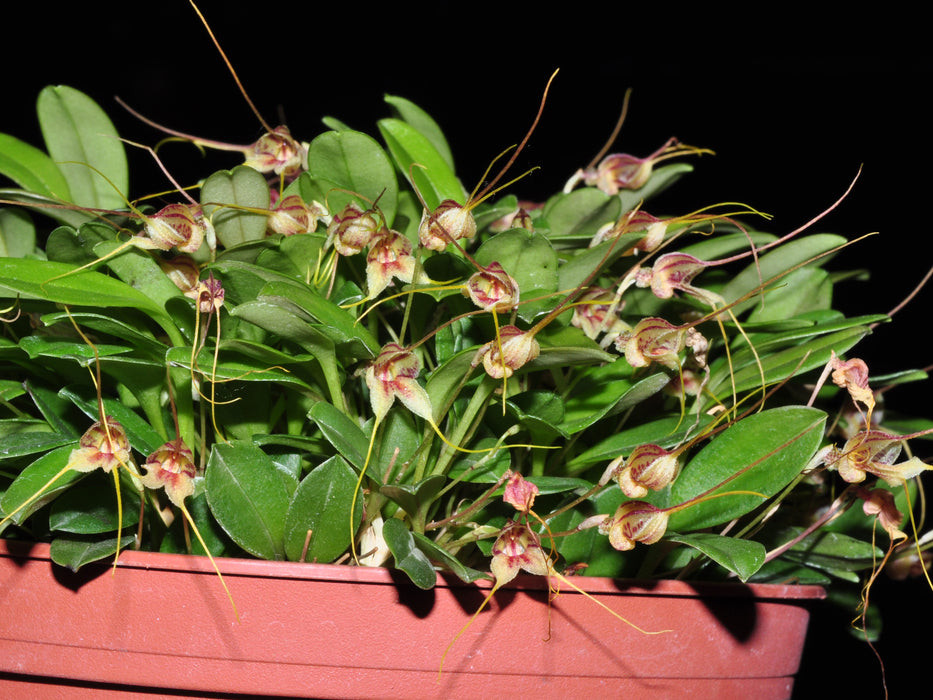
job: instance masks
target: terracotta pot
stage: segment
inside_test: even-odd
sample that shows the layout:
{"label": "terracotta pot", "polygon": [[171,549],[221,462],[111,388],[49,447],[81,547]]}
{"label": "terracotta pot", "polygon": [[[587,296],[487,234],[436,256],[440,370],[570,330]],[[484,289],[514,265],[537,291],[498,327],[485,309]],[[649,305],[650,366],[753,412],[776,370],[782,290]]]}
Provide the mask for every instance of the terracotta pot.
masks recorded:
{"label": "terracotta pot", "polygon": [[772,585],[695,585],[673,581],[650,583],[579,577],[574,582],[636,625],[661,634],[642,634],[566,586],[548,610],[545,580],[523,576],[501,591],[449,651],[440,678],[438,670],[444,650],[483,600],[489,585],[467,585],[442,576],[432,591],[416,589],[400,574],[384,569],[230,559],[217,560],[241,614],[239,622],[207,558],[124,551],[115,572],[105,563],[73,573],[50,563],[48,545],[0,541],[0,697],[54,697],[52,685],[67,679],[62,698],[99,697],[125,690],[162,689],[179,697],[210,693],[354,698],[561,697],[718,697],[788,698],[800,660],[809,614],[808,603],[825,595],[820,587]]}

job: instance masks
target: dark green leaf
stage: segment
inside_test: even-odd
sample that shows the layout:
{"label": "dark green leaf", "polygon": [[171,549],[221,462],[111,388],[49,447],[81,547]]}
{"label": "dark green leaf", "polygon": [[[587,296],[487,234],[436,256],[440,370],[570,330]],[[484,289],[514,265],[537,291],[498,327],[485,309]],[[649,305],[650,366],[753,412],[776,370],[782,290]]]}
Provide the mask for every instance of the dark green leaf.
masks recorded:
{"label": "dark green leaf", "polygon": [[396,567],[405,572],[416,586],[425,590],[433,588],[436,583],[437,577],[436,571],[427,557],[417,546],[411,532],[402,521],[395,518],[390,518],[383,524],[383,535],[387,545],[395,559]]}
{"label": "dark green leaf", "polygon": [[114,556],[118,551],[132,546],[135,540],[131,535],[119,538],[96,539],[73,536],[65,538],[60,537],[53,541],[50,548],[50,557],[52,561],[71,570],[76,571],[86,564],[91,563]]}
{"label": "dark green leaf", "polygon": [[719,564],[724,568],[734,573],[744,582],[759,570],[765,560],[766,550],[763,545],[755,541],[739,539],[707,533],[695,533],[686,535],[680,535],[672,534],[665,537],[665,541],[680,543],[698,550]]}
{"label": "dark green leaf", "polygon": [[68,445],[48,452],[25,468],[7,489],[0,499],[0,511],[14,523],[20,524],[30,515],[68,489],[77,481],[86,475],[70,469],[69,456],[76,445]]}
{"label": "dark green leaf", "polygon": [[[363,509],[362,494],[358,492],[354,506],[354,494],[358,476],[342,457],[334,456],[310,471],[300,484],[293,497],[288,509],[285,526],[285,546],[288,560],[300,560],[304,551],[304,560],[324,563],[331,562],[347,550],[351,543],[351,533],[355,533],[361,521]],[[351,523],[351,512],[355,515]]]}
{"label": "dark green leaf", "polygon": [[369,439],[360,427],[347,416],[331,404],[323,402],[318,402],[312,408],[308,417],[315,421],[326,438],[348,462],[358,469],[363,469],[369,444]]}
{"label": "dark green leaf", "polygon": [[[671,503],[684,503],[703,494],[705,499],[671,515],[668,528],[678,533],[715,526],[738,517],[758,507],[783,488],[806,467],[822,440],[827,414],[817,409],[792,406],[772,409],[751,415],[736,423],[712,440],[684,467],[672,486]],[[736,491],[754,492],[762,495],[730,494]]]}
{"label": "dark green leaf", "polygon": [[211,511],[226,533],[243,549],[259,558],[280,560],[285,559],[284,538],[285,518],[291,495],[271,458],[252,444],[238,441],[214,444],[205,473],[205,484]]}

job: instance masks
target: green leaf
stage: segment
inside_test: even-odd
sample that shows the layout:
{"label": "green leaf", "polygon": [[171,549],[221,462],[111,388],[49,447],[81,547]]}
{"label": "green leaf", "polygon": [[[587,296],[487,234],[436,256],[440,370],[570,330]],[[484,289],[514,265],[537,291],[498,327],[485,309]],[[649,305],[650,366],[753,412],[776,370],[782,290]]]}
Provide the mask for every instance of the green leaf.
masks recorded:
{"label": "green leaf", "polygon": [[424,508],[431,503],[447,482],[447,478],[442,475],[433,475],[417,484],[393,484],[380,487],[379,492],[392,500],[397,504],[407,513],[411,515],[418,514]]}
{"label": "green leaf", "polygon": [[549,442],[559,436],[565,438],[569,436],[568,432],[560,426],[565,414],[564,403],[560,397],[549,391],[527,391],[514,396],[507,402],[507,406],[518,422],[531,431],[534,443],[541,443],[545,440]]}
{"label": "green leaf", "polygon": [[36,253],[36,231],[31,219],[27,212],[16,209],[0,209],[0,257],[25,257]]}
{"label": "green leaf", "polygon": [[362,195],[364,201],[373,202],[378,200],[378,206],[385,218],[387,225],[391,226],[395,217],[398,201],[398,182],[391,162],[385,152],[375,139],[368,135],[357,131],[330,131],[317,136],[309,145],[308,158],[308,172],[313,178],[326,180],[335,186]]}
{"label": "green leaf", "polygon": [[25,190],[51,199],[67,202],[72,200],[67,181],[55,162],[47,154],[31,145],[11,135],[0,133],[0,173],[14,181]]}
{"label": "green leaf", "polygon": [[433,588],[436,583],[437,577],[436,571],[427,556],[417,547],[412,533],[400,519],[390,518],[383,524],[383,536],[388,547],[394,556],[397,568],[405,572],[416,586],[425,590]]}
{"label": "green leaf", "polygon": [[700,433],[713,418],[704,415],[697,426],[693,426],[693,421],[674,416],[650,421],[644,424],[622,430],[596,443],[591,447],[572,458],[567,464],[568,473],[576,473],[593,464],[612,460],[620,456],[629,454],[635,447],[646,444],[654,444],[669,449],[682,443],[689,432],[693,434]]}
{"label": "green leaf", "polygon": [[398,168],[420,193],[429,209],[433,211],[443,200],[451,199],[463,204],[466,196],[462,186],[448,163],[429,140],[414,127],[399,119],[383,119],[378,122],[378,127]]}
{"label": "green leaf", "polygon": [[540,356],[521,369],[536,370],[550,368],[563,368],[583,365],[612,363],[619,357],[602,350],[596,342],[590,339],[578,328],[567,326],[562,328],[558,327],[550,327],[537,334],[536,338],[539,342],[541,349]]}
{"label": "green leaf", "polygon": [[68,469],[70,453],[76,445],[72,444],[48,452],[25,468],[7,489],[0,499],[0,510],[8,516],[22,506],[35,496],[40,496],[10,517],[10,521],[17,524],[21,523],[30,515],[65,491],[87,474]]}
{"label": "green leaf", "polygon": [[[846,243],[846,239],[840,236],[829,234],[814,234],[809,236],[791,241],[761,256],[757,264],[751,263],[731,280],[720,292],[726,302],[730,303],[757,289],[763,282],[767,283],[775,277],[822,254],[832,250]],[[757,297],[753,297],[733,307],[733,313],[738,316],[743,310],[760,302]],[[777,281],[777,284],[787,284],[785,277]]]}
{"label": "green leaf", "polygon": [[775,383],[825,365],[830,359],[832,353],[841,356],[871,331],[866,325],[823,335],[811,333],[812,340],[777,352],[762,355],[770,347],[756,346],[761,358],[761,365],[756,364],[753,356],[747,349],[733,356],[732,377],[730,381],[728,365],[725,358],[711,368],[712,378],[707,386],[711,396],[715,396],[724,391],[733,391],[740,392]]}
{"label": "green leaf", "polygon": [[50,558],[56,564],[66,567],[72,571],[77,571],[84,565],[114,556],[119,549],[124,549],[133,545],[134,539],[131,535],[120,538],[109,538],[104,540],[76,537],[58,538],[53,541],[50,548]]}
{"label": "green leaf", "polygon": [[636,382],[632,381],[632,367],[622,360],[617,361],[587,371],[575,386],[565,402],[564,418],[560,427],[565,431],[572,434],[587,428],[600,419],[626,407],[636,404],[658,392],[669,383],[670,379],[665,373],[655,373]]}
{"label": "green leaf", "polygon": [[694,170],[693,164],[685,163],[672,163],[672,164],[656,168],[647,183],[637,190],[622,190],[616,195],[620,201],[624,212],[630,211],[643,202],[665,190],[686,174]]}
{"label": "green leaf", "polygon": [[14,434],[5,436],[0,447],[0,459],[6,459],[25,456],[45,452],[75,441],[76,437],[67,433],[61,433],[41,431]]}
{"label": "green leaf", "polygon": [[139,519],[140,493],[121,488],[122,510],[122,524],[117,528],[118,507],[112,474],[96,471],[61,495],[52,505],[49,515],[49,526],[52,530],[78,534],[97,534],[110,532],[136,525]]}
{"label": "green leaf", "polygon": [[577,252],[574,256],[561,265],[559,271],[559,289],[564,290],[571,290],[579,288],[586,280],[598,270],[606,267],[618,258],[643,238],[642,234],[623,234],[617,238],[601,243],[592,248],[587,248]]}
{"label": "green leaf", "polygon": [[201,187],[200,200],[204,214],[213,224],[219,243],[228,248],[249,241],[262,239],[266,234],[268,213],[248,210],[268,210],[270,203],[269,188],[264,176],[252,167],[242,165],[230,170],[216,172],[206,179]]}
{"label": "green leaf", "polygon": [[694,533],[685,535],[672,534],[664,537],[665,541],[680,543],[698,550],[728,570],[734,573],[744,582],[759,570],[764,563],[766,555],[766,549],[761,543],[708,533]]}
{"label": "green leaf", "polygon": [[608,195],[594,187],[584,187],[566,194],[562,193],[551,198],[544,209],[543,214],[550,228],[550,237],[557,239],[573,238],[583,240],[590,240],[602,226],[618,219],[622,212],[619,198]]}
{"label": "green leaf", "polygon": [[[203,477],[195,477],[196,492],[184,502],[209,551],[212,556],[243,556],[243,552],[234,547],[211,513],[207,501],[206,495],[203,491]],[[159,552],[185,554],[206,555],[205,550],[198,538],[190,536],[191,530],[190,525],[184,517],[180,516],[175,519],[163,538],[159,546]]]}
{"label": "green leaf", "polygon": [[490,574],[466,566],[452,555],[425,536],[416,532],[411,532],[414,540],[419,549],[431,560],[439,563],[450,570],[464,582],[471,583],[480,579],[488,579]]}
{"label": "green leaf", "polygon": [[77,227],[91,220],[93,215],[83,210],[72,208],[68,205],[62,205],[61,201],[56,198],[15,188],[0,188],[0,198],[14,202],[20,202],[25,207],[47,216],[67,225]]}
{"label": "green leaf", "polygon": [[452,153],[445,137],[437,122],[424,110],[409,100],[398,96],[386,95],[384,98],[385,102],[392,106],[398,117],[418,130],[431,144],[444,159],[451,171],[455,171]]}
{"label": "green leaf", "polygon": [[45,387],[37,385],[28,379],[23,385],[28,393],[34,404],[50,427],[63,436],[71,436],[76,440],[79,436],[79,432],[68,419],[67,412],[69,402],[55,392]]}
{"label": "green leaf", "polygon": [[154,360],[164,360],[165,353],[168,349],[167,345],[156,338],[146,326],[133,323],[129,323],[122,319],[114,316],[91,312],[81,312],[76,310],[69,313],[60,312],[48,314],[42,317],[42,321],[45,325],[50,326],[59,323],[63,324],[63,328],[72,329],[71,318],[82,328],[89,328],[101,333],[106,333],[124,342],[129,346]]}
{"label": "green leaf", "polygon": [[309,413],[309,418],[315,421],[326,438],[348,462],[358,469],[362,469],[365,463],[365,457],[369,443],[369,439],[358,425],[331,404],[324,402],[319,402],[314,405]]}
{"label": "green leaf", "polygon": [[[358,494],[354,505],[353,498],[358,476],[342,457],[335,455],[310,471],[300,483],[289,505],[285,525],[285,546],[288,560],[299,561],[307,541],[306,561],[328,563],[340,556],[351,544],[351,530],[356,531],[362,519],[363,505],[362,493]],[[351,526],[351,511],[355,516]]]}
{"label": "green leaf", "polygon": [[271,458],[258,448],[249,443],[239,441],[213,444],[205,473],[205,485],[211,510],[218,522],[231,539],[248,552],[260,558],[279,560],[285,559],[284,539],[285,519],[291,495]]}
{"label": "green leaf", "polygon": [[[792,481],[807,465],[822,441],[826,418],[826,413],[812,408],[791,406],[767,410],[744,418],[713,439],[686,465],[672,485],[671,502],[677,504],[684,503],[700,495],[721,497],[707,498],[671,515],[668,526],[672,531],[685,532],[715,526],[741,516],[758,507]],[[763,495],[730,494],[736,491],[749,491]]]}
{"label": "green leaf", "polygon": [[[856,538],[842,532],[820,530],[813,533],[792,547],[784,557],[789,560],[810,567],[829,572],[836,576],[856,581],[858,576],[846,576],[846,572],[855,572],[872,569],[877,562],[885,555],[882,549],[868,542]],[[789,540],[798,535],[800,530],[796,528],[783,533],[783,539]]]}
{"label": "green leaf", "polygon": [[75,271],[75,266],[34,259],[14,258],[0,259],[0,298],[39,299],[72,306],[126,307],[139,309],[164,325],[174,326],[165,311],[145,294],[121,281],[91,270]]}
{"label": "green leaf", "polygon": [[760,303],[748,316],[749,322],[764,322],[791,319],[812,311],[831,308],[832,294],[832,283],[827,272],[819,268],[806,267],[794,271],[783,280],[783,284],[767,291]]}
{"label": "green leaf", "polygon": [[68,183],[72,202],[81,206],[108,209],[118,209],[126,206],[124,199],[129,187],[127,162],[124,147],[109,117],[94,101],[82,92],[66,86],[49,86],[42,90],[37,101],[37,109],[40,125],[49,155],[57,164]]}
{"label": "green leaf", "polygon": [[319,322],[318,330],[328,336],[334,343],[348,343],[359,341],[375,357],[381,349],[379,342],[364,324],[358,323],[355,317],[337,304],[321,295],[307,285],[291,281],[273,281],[261,289],[260,300],[275,301],[286,307],[297,308],[306,313],[310,318]]}

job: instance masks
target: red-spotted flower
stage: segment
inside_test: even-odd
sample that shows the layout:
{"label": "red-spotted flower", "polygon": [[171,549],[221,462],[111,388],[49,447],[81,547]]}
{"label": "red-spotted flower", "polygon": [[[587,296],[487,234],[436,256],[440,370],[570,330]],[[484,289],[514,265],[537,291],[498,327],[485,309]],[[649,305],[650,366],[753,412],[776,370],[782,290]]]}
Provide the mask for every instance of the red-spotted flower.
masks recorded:
{"label": "red-spotted flower", "polygon": [[669,516],[668,512],[646,502],[633,500],[622,503],[612,516],[603,520],[599,525],[599,532],[608,536],[610,544],[617,550],[626,551],[633,549],[636,543],[653,544],[660,540],[666,532]]}
{"label": "red-spotted flower", "polygon": [[300,195],[294,194],[283,197],[279,200],[268,216],[268,227],[274,233],[288,236],[313,232],[317,227],[318,220],[327,215],[326,209],[319,203],[315,201],[310,204],[306,203]]}
{"label": "red-spotted flower", "polygon": [[609,468],[624,494],[630,498],[643,498],[651,490],[658,491],[672,482],[679,470],[678,453],[669,451],[655,444],[645,444],[634,448],[628,458],[618,457],[610,463]]}
{"label": "red-spotted flower", "polygon": [[351,256],[360,252],[365,248],[376,238],[380,231],[381,223],[376,214],[369,210],[364,211],[359,205],[352,201],[338,213],[334,215],[327,230],[326,247],[332,244],[339,254],[345,256]]}
{"label": "red-spotted flower", "polygon": [[487,374],[493,378],[498,379],[511,377],[514,372],[538,356],[540,352],[540,347],[532,331],[523,331],[512,324],[500,328],[499,338],[485,344],[478,350],[473,362],[474,367],[481,361]]}
{"label": "red-spotted flower", "polygon": [[381,350],[379,354],[367,367],[364,372],[364,379],[369,390],[372,410],[377,420],[382,420],[397,397],[410,411],[429,421],[434,420],[429,396],[417,380],[422,364],[414,353],[396,343],[387,343]]}
{"label": "red-spotted flower", "polygon": [[841,449],[833,447],[825,458],[827,466],[836,470],[843,479],[850,483],[861,483],[869,473],[880,478],[892,486],[903,485],[906,481],[931,468],[915,456],[903,462],[895,463],[902,450],[904,438],[881,430],[864,430],[848,440]]}
{"label": "red-spotted flower", "polygon": [[597,187],[608,195],[615,195],[621,190],[637,190],[646,184],[653,171],[653,167],[659,162],[683,155],[713,153],[707,149],[703,149],[680,143],[676,138],[671,138],[657,150],[645,158],[640,158],[627,154],[609,154],[594,168],[588,169],[579,173],[586,185]]}
{"label": "red-spotted flower", "polygon": [[255,142],[244,149],[245,165],[249,166],[262,173],[270,172],[290,178],[307,169],[307,147],[302,144],[292,137],[289,130],[286,126],[279,126],[262,136]]}
{"label": "red-spotted flower", "polygon": [[474,304],[485,311],[505,312],[513,309],[518,305],[520,293],[517,283],[496,260],[484,268],[472,274],[462,289],[462,293],[472,300]]}
{"label": "red-spotted flower", "polygon": [[406,237],[396,231],[384,229],[372,240],[367,257],[367,265],[366,269],[368,297],[373,298],[379,295],[389,284],[393,278],[408,283],[412,282],[415,269],[415,261],[412,244]]}
{"label": "red-spotted flower", "polygon": [[453,200],[449,199],[441,202],[433,212],[424,211],[419,227],[419,239],[422,246],[430,250],[443,251],[451,241],[472,238],[476,234],[477,226],[474,218],[469,208]]}
{"label": "red-spotted flower", "polygon": [[140,481],[147,488],[155,490],[163,487],[170,502],[182,508],[184,499],[194,494],[196,470],[193,459],[193,453],[180,438],[165,443],[149,455],[145,463],[146,474],[141,477]]}
{"label": "red-spotted flower", "polygon": [[625,332],[631,328],[617,315],[624,305],[624,300],[618,300],[612,291],[598,287],[589,287],[575,302],[570,325],[581,329],[587,337],[593,340],[597,340],[601,334],[605,334],[599,345],[604,348],[611,344],[620,334]]}

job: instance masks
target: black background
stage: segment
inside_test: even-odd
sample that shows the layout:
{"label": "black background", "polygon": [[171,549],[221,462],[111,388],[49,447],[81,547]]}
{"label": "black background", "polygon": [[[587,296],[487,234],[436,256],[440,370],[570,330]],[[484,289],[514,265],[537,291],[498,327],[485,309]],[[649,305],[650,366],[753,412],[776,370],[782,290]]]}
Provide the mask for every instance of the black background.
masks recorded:
{"label": "black background", "polygon": [[[793,230],[833,204],[863,165],[864,169],[850,197],[816,227],[852,238],[871,232],[880,233],[837,256],[835,268],[871,268],[871,280],[841,285],[836,302],[849,314],[887,312],[914,287],[932,263],[927,170],[931,155],[927,103],[933,64],[930,55],[916,50],[920,19],[891,13],[827,16],[756,8],[756,14],[686,14],[671,7],[643,16],[617,3],[561,6],[425,3],[379,6],[288,2],[236,4],[204,1],[201,6],[262,115],[272,124],[287,123],[297,137],[307,141],[323,129],[319,119],[328,114],[370,134],[388,110],[381,100],[386,93],[408,97],[430,112],[449,136],[462,180],[471,189],[495,155],[521,139],[535,114],[547,77],[559,67],[540,126],[512,172],[541,166],[512,190],[529,199],[554,191],[601,148],[616,120],[626,88],[634,88],[629,115],[614,149],[644,157],[672,136],[717,153],[691,160],[696,170],[660,201],[678,214],[719,201],[742,201],[775,216],[765,228],[780,233]],[[67,84],[87,92],[109,111],[122,135],[154,145],[160,136],[115,105],[115,94],[154,121],[204,137],[246,145],[263,133],[190,6],[182,0],[166,2],[54,4],[19,4],[20,19],[3,18],[0,130],[41,145],[34,109],[36,95],[45,84]],[[864,645],[850,645],[842,623],[817,615],[796,695],[807,698],[826,680],[834,690],[852,689],[855,697],[882,697],[876,660]],[[914,665],[927,641],[933,592],[918,583],[902,587],[880,586],[875,596],[889,613],[882,649],[894,698],[923,668]],[[932,364],[928,312],[933,290],[926,290],[889,324],[881,327],[857,349],[875,373]],[[175,145],[161,151],[167,166],[183,181],[238,162],[233,155],[201,157],[192,147]],[[167,186],[148,155],[133,151],[131,197]],[[892,391],[887,401],[929,415],[929,382]],[[915,443],[921,457],[930,458],[929,443]]]}

